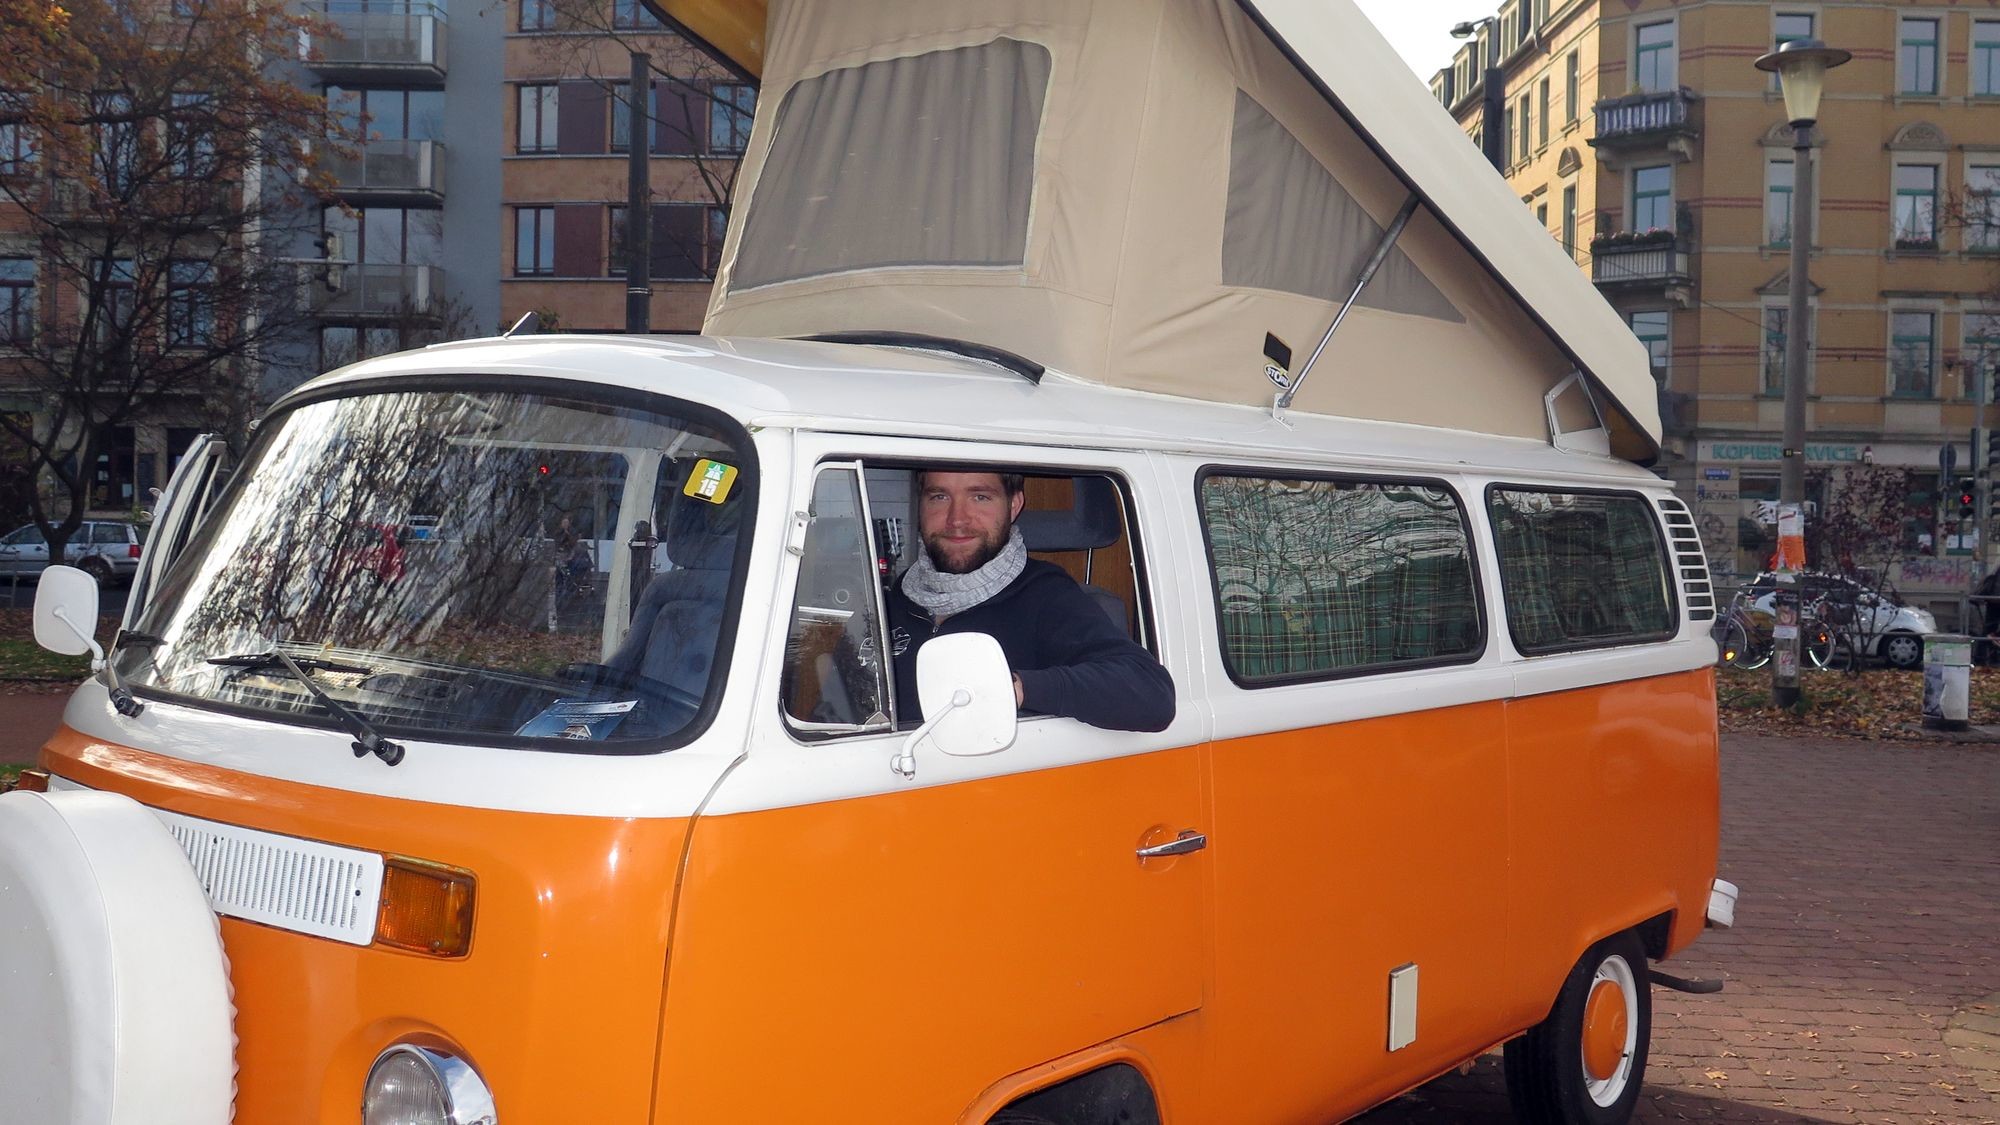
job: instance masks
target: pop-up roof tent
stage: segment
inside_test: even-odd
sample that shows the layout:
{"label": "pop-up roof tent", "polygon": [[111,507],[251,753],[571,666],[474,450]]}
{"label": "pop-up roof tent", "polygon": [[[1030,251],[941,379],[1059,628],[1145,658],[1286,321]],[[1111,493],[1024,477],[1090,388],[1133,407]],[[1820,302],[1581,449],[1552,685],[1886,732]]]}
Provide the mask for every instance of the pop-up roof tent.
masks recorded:
{"label": "pop-up roof tent", "polygon": [[1406,202],[1415,212],[1292,403],[1292,409],[1538,438],[1595,425],[1583,385],[1602,416],[1612,453],[1645,462],[1659,447],[1657,394],[1642,347],[1349,0],[655,0],[665,13],[763,84],[705,331],[719,335],[785,336],[890,331],[952,337],[1001,348],[1087,381],[1226,402],[1267,405],[1276,393],[1269,366],[1294,379]]}

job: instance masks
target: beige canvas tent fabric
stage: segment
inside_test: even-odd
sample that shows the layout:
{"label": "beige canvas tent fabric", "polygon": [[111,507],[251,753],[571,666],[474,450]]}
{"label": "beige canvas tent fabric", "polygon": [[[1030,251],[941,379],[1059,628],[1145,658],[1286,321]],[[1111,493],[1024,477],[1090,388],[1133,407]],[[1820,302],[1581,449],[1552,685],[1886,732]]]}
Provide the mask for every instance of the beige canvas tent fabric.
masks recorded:
{"label": "beige canvas tent fabric", "polygon": [[[1243,7],[1219,0],[772,0],[766,32],[763,93],[706,329],[713,334],[786,335],[875,330],[948,335],[1004,348],[1084,379],[1225,402],[1268,404],[1267,335],[1290,347],[1297,370],[1410,189]],[[1580,364],[1600,390],[1618,453],[1644,459],[1657,447],[1657,411],[1643,349],[1544,233],[1543,246],[1568,272],[1532,276],[1533,307],[1522,301],[1523,284],[1468,248],[1468,222],[1535,225],[1446,119],[1451,153],[1425,175],[1485,177],[1504,206],[1419,211],[1293,404],[1298,409],[1547,439],[1543,394]],[[1412,75],[1403,74],[1405,113],[1444,117]],[[1596,305],[1557,330],[1539,309],[1551,301]],[[1362,19],[1372,43],[1354,42],[1339,58],[1388,49]],[[1314,0],[1313,10],[1348,9],[1347,0]]]}

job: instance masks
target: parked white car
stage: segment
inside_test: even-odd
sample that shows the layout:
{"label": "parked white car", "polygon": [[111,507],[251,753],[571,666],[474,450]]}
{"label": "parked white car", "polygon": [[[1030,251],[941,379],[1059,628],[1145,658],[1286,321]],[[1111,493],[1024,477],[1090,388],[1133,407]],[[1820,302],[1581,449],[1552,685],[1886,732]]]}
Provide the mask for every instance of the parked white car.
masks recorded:
{"label": "parked white car", "polygon": [[[1831,624],[1862,639],[1864,656],[1878,658],[1896,668],[1914,668],[1922,663],[1925,637],[1938,631],[1936,619],[1930,612],[1905,604],[1892,587],[1878,592],[1850,578],[1809,572],[1802,576],[1802,595],[1808,603],[1824,596],[1835,612]],[[1753,604],[1758,611],[1768,614],[1775,612],[1775,576],[1769,571],[1759,574],[1750,587],[1757,594]]]}
{"label": "parked white car", "polygon": [[[88,572],[100,585],[129,581],[137,570],[145,539],[146,526],[123,520],[91,520],[83,523],[66,543],[63,562]],[[0,537],[0,577],[38,577],[50,562],[48,543],[37,526],[30,524]]]}

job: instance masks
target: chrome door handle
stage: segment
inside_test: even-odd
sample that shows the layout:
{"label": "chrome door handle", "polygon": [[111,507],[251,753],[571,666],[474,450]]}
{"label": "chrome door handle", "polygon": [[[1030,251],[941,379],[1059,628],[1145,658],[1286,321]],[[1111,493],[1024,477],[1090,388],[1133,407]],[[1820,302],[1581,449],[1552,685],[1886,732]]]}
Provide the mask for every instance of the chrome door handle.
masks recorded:
{"label": "chrome door handle", "polygon": [[1167,843],[1138,849],[1136,853],[1140,859],[1167,857],[1189,854],[1202,850],[1207,846],[1208,840],[1205,834],[1192,830],[1187,830],[1180,833],[1176,839]]}

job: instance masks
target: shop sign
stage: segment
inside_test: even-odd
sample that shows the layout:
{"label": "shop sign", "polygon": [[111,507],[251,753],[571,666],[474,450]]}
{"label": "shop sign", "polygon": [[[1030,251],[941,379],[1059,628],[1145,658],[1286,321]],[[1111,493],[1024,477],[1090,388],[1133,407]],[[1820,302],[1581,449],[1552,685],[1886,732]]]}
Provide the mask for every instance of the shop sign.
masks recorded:
{"label": "shop sign", "polygon": [[[1698,453],[1701,459],[1707,461],[1763,463],[1779,463],[1784,459],[1781,443],[1713,441],[1701,443]],[[1805,447],[1807,463],[1827,464],[1858,463],[1862,461],[1860,446],[1844,444],[1809,444]]]}

